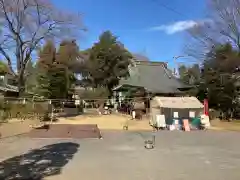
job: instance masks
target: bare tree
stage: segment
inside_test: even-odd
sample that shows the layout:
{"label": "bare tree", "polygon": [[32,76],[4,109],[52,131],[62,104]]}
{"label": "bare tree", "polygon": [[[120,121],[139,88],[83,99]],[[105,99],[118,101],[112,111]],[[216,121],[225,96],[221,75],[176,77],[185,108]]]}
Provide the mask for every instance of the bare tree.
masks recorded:
{"label": "bare tree", "polygon": [[216,45],[222,44],[229,43],[234,47],[240,50],[240,0],[208,0],[208,7],[209,13],[207,19],[203,21],[196,23],[196,26],[189,31],[191,41],[188,40],[189,44],[187,46],[187,54],[194,56],[199,59],[203,57],[212,49],[216,47]]}
{"label": "bare tree", "polygon": [[[18,84],[20,95],[25,89],[25,83],[24,74],[26,66],[31,56],[38,47],[42,44],[44,40],[49,39],[68,38],[68,35],[75,36],[79,31],[84,29],[81,23],[78,15],[65,12],[58,9],[48,0],[0,0],[0,22],[2,25],[2,30],[0,38],[0,52],[6,60],[10,70],[11,74],[15,76],[18,80]],[[12,66],[15,61],[16,63],[16,69]],[[76,30],[75,33],[71,30]]]}

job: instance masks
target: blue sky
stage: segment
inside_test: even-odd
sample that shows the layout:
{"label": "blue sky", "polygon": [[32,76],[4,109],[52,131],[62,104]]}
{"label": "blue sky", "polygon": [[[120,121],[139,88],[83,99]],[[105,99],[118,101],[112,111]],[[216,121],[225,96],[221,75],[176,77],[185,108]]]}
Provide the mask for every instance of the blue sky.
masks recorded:
{"label": "blue sky", "polygon": [[[109,30],[119,37],[119,39],[132,53],[139,53],[148,57],[153,61],[165,61],[171,63],[173,56],[182,55],[186,38],[184,31],[185,30],[192,27],[196,21],[202,21],[205,17],[205,0],[68,0],[54,0],[53,2],[59,7],[74,12],[80,12],[82,15],[84,25],[88,28],[88,32],[84,33],[79,41],[80,48],[85,49],[92,46],[92,44],[98,40],[98,36],[104,31]],[[178,12],[176,13],[160,5],[164,4]]]}

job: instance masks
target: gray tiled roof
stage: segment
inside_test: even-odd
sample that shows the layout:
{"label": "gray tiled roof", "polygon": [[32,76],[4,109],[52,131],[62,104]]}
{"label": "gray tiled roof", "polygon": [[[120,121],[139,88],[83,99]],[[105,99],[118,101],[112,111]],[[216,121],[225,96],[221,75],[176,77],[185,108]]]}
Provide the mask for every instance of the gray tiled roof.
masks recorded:
{"label": "gray tiled roof", "polygon": [[166,68],[166,64],[158,62],[136,62],[136,63],[135,67],[131,67],[130,70],[130,76],[129,78],[120,80],[120,85],[127,85],[144,87],[147,91],[154,93],[176,93],[180,92],[178,88],[183,88],[185,87],[173,74],[170,70]]}
{"label": "gray tiled roof", "polygon": [[18,89],[14,88],[15,89],[8,87],[0,86],[0,91],[4,91],[5,92],[9,91],[10,92],[19,92]]}
{"label": "gray tiled roof", "polygon": [[133,58],[138,61],[149,61],[151,60],[147,57],[143,55],[139,54],[133,54]]}
{"label": "gray tiled roof", "polygon": [[18,87],[7,84],[0,84],[0,91],[1,91],[8,92],[6,91],[13,92],[19,92]]}

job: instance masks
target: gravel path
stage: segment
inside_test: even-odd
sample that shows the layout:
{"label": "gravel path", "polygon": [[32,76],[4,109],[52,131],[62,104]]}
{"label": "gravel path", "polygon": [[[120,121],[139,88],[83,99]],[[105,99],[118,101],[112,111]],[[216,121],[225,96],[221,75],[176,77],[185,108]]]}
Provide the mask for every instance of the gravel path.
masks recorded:
{"label": "gravel path", "polygon": [[5,174],[5,179],[11,175],[10,170],[13,175],[18,173],[26,178],[30,176],[32,171],[43,179],[56,180],[62,180],[69,179],[76,180],[80,179],[89,180],[95,179],[104,180],[127,180],[162,180],[201,180],[205,179],[210,180],[240,180],[240,145],[239,143],[240,133],[211,131],[203,132],[191,132],[187,133],[183,132],[160,132],[156,134],[156,145],[154,149],[148,151],[144,147],[144,141],[152,138],[152,132],[142,132],[103,131],[103,140],[85,139],[81,140],[59,139],[32,139],[25,137],[6,139],[0,142],[0,147],[1,151],[0,155],[2,170],[0,167],[0,179]]}

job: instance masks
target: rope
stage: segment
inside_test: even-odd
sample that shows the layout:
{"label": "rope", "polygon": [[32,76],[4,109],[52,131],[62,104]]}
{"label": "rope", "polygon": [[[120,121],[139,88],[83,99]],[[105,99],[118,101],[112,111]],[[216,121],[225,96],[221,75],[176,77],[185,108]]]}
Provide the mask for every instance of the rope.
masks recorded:
{"label": "rope", "polygon": [[[75,102],[75,100],[65,99],[40,99],[24,98],[17,98],[9,97],[5,97],[4,99],[5,101],[12,100],[24,101],[24,100],[26,101],[39,102],[51,101],[52,102],[58,101],[71,102]],[[76,100],[90,101],[94,101],[107,100],[119,100],[116,98],[96,98],[98,99],[91,98],[93,99],[89,98],[81,98]],[[149,99],[149,97],[141,97],[127,98],[123,97],[124,100],[134,100]]]}

